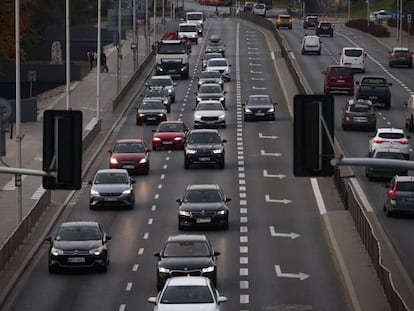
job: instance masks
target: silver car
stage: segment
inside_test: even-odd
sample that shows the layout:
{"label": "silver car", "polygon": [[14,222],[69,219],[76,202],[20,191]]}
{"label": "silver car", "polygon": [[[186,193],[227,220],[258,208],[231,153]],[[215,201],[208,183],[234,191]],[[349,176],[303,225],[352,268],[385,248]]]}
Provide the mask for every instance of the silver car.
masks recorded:
{"label": "silver car", "polygon": [[135,179],[131,178],[127,170],[125,169],[101,169],[96,174],[93,180],[88,182],[91,187],[89,205],[91,210],[100,207],[122,207],[133,208],[135,204],[135,194],[134,189]]}
{"label": "silver car", "polygon": [[155,75],[157,76],[152,76],[149,81],[146,85],[148,87],[163,87],[167,90],[168,94],[171,98],[171,102],[174,103],[175,101],[175,89],[176,83],[175,83],[170,75]]}
{"label": "silver car", "polygon": [[219,84],[215,83],[207,83],[209,84],[204,84],[200,86],[197,92],[195,92],[196,96],[196,104],[204,100],[217,100],[221,102],[224,108],[225,106],[225,95],[226,93]]}
{"label": "silver car", "polygon": [[226,58],[213,58],[208,60],[205,70],[210,71],[219,71],[222,75],[224,81],[229,81],[231,80],[230,69],[231,66]]}
{"label": "silver car", "polygon": [[223,88],[224,83],[221,73],[218,71],[202,71],[200,74],[200,75],[197,82],[199,88],[202,84],[209,83],[217,83],[221,85]]}
{"label": "silver car", "polygon": [[221,127],[226,128],[226,108],[224,108],[220,101],[212,100],[207,101],[202,101],[198,103],[197,107],[193,109],[194,111],[194,128],[207,127]]}
{"label": "silver car", "polygon": [[378,128],[375,134],[369,141],[369,155],[372,156],[374,152],[377,148],[398,148],[407,160],[410,158],[410,151],[411,147],[409,142],[410,136],[405,135],[404,131],[402,129],[392,128]]}

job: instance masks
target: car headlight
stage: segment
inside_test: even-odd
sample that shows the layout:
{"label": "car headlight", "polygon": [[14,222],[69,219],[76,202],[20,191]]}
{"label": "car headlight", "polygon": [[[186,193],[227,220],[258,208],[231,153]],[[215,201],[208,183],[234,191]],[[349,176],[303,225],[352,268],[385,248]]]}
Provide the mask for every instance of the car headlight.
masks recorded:
{"label": "car headlight", "polygon": [[185,138],[181,137],[176,137],[175,136],[174,141],[181,141]]}
{"label": "car headlight", "polygon": [[158,267],[158,271],[161,273],[170,273],[170,269],[169,269],[162,267]]}
{"label": "car headlight", "polygon": [[223,97],[220,97],[219,100],[221,102],[223,102],[225,99],[224,95]]}
{"label": "car headlight", "polygon": [[245,108],[245,112],[247,113],[251,113],[252,112],[249,108]]}
{"label": "car headlight", "polygon": [[273,108],[271,108],[267,111],[270,112],[274,112],[276,110]]}
{"label": "car headlight", "polygon": [[63,255],[63,250],[52,247],[50,251],[51,255],[55,256],[62,255]]}
{"label": "car headlight", "polygon": [[216,214],[221,215],[225,215],[227,212],[227,210],[220,210],[216,212],[218,213]]}
{"label": "car headlight", "polygon": [[168,100],[164,100],[164,105],[168,105],[169,101]]}
{"label": "car headlight", "polygon": [[97,256],[100,256],[102,254],[103,250],[103,249],[104,248],[100,247],[95,249],[89,250],[89,254]]}
{"label": "car headlight", "polygon": [[97,190],[91,189],[90,194],[93,196],[99,196],[100,195],[98,191]]}
{"label": "car headlight", "polygon": [[180,210],[179,213],[179,215],[184,216],[190,217],[191,215],[192,214],[188,211],[186,211]]}
{"label": "car headlight", "polygon": [[167,90],[170,95],[172,93],[172,89],[169,89]]}
{"label": "car headlight", "polygon": [[208,266],[210,267],[206,267],[202,269],[202,273],[206,273],[213,272],[215,270],[215,266]]}
{"label": "car headlight", "polygon": [[153,137],[153,139],[151,140],[156,141],[160,141],[162,140],[158,137]]}
{"label": "car headlight", "polygon": [[164,117],[166,115],[163,113],[159,113],[158,116],[160,117]]}
{"label": "car headlight", "polygon": [[221,119],[225,119],[225,114],[222,114],[218,116],[220,120]]}
{"label": "car headlight", "polygon": [[192,149],[187,149],[184,151],[188,154],[195,154],[196,152],[196,150]]}
{"label": "car headlight", "polygon": [[201,118],[201,116],[199,115],[194,115],[194,119],[196,120],[200,120]]}
{"label": "car headlight", "polygon": [[110,163],[113,164],[118,164],[119,163],[117,159],[112,157],[110,159]]}
{"label": "car headlight", "polygon": [[123,191],[122,194],[131,194],[131,189],[127,189]]}
{"label": "car headlight", "polygon": [[223,148],[220,148],[213,150],[213,153],[216,154],[223,153]]}
{"label": "car headlight", "polygon": [[139,164],[143,164],[148,162],[147,158],[142,158],[139,162]]}
{"label": "car headlight", "polygon": [[202,100],[200,97],[196,97],[196,101],[199,102]]}
{"label": "car headlight", "polygon": [[138,113],[138,116],[142,118],[143,117],[146,115],[143,113]]}

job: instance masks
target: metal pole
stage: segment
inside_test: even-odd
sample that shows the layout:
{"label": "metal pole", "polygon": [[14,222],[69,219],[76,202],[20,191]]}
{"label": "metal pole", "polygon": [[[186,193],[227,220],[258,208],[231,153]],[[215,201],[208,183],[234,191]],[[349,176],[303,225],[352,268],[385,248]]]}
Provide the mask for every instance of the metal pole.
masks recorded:
{"label": "metal pole", "polygon": [[69,4],[69,0],[66,0],[66,9],[65,7],[66,13],[66,64],[66,110],[71,110],[70,95],[70,85],[71,81],[70,70],[70,19]]}
{"label": "metal pole", "polygon": [[133,0],[133,64],[134,72],[137,68],[137,54],[138,50],[137,41],[136,16],[136,0]]}
{"label": "metal pole", "polygon": [[[399,19],[400,21],[399,17],[397,20],[396,31],[397,41],[399,41],[400,40],[399,35]],[[396,3],[397,5],[396,12],[399,12],[399,1],[397,0]]]}
{"label": "metal pole", "polygon": [[[164,22],[165,16],[165,0],[161,0],[162,2],[162,19]],[[163,22],[162,25],[162,36],[165,32],[165,26]]]}
{"label": "metal pole", "polygon": [[367,29],[369,29],[370,22],[369,17],[369,0],[366,0],[367,6]]}
{"label": "metal pole", "polygon": [[149,26],[149,13],[148,0],[146,0],[145,5],[145,27],[146,45],[146,56],[149,55],[150,47],[150,43]]}
{"label": "metal pole", "polygon": [[[16,99],[16,131],[17,153],[16,157],[17,167],[21,168],[22,164],[21,149],[22,149],[21,142],[21,92],[20,85],[21,81],[20,70],[20,11],[20,0],[15,0],[15,50],[16,66],[15,70],[16,78],[16,85],[15,89],[16,93],[15,95]],[[15,174],[15,185],[17,189],[17,203],[18,207],[17,216],[17,222],[19,225],[22,220],[22,193],[21,174]]]}
{"label": "metal pole", "polygon": [[96,92],[97,96],[96,109],[96,117],[97,121],[100,120],[100,116],[101,86],[101,57],[102,57],[101,53],[102,49],[101,42],[101,0],[98,0],[98,22],[97,43],[97,87]]}
{"label": "metal pole", "polygon": [[154,0],[153,3],[153,9],[154,13],[153,20],[153,42],[155,45],[156,39],[156,0]]}
{"label": "metal pole", "polygon": [[121,0],[118,0],[118,36],[117,55],[118,55],[117,60],[117,94],[119,94],[121,86],[121,61],[122,57],[121,52],[121,16],[122,12],[121,7]]}
{"label": "metal pole", "polygon": [[350,20],[350,14],[351,4],[351,0],[348,0],[348,18],[346,19]]}
{"label": "metal pole", "polygon": [[400,33],[399,38],[400,36],[400,47],[404,46],[403,45],[402,28],[402,0],[400,0],[400,2],[399,9],[400,9],[399,13],[400,27],[399,29]]}

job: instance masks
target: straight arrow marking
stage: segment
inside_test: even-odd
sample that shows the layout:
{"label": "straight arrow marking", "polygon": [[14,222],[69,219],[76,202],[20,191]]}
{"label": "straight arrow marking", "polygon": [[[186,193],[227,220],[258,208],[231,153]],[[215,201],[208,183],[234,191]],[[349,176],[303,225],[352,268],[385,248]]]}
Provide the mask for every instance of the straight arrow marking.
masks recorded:
{"label": "straight arrow marking", "polygon": [[257,78],[251,77],[251,80],[254,81],[264,81],[264,78]]}
{"label": "straight arrow marking", "polygon": [[278,277],[292,278],[296,278],[302,280],[304,280],[310,277],[310,276],[301,272],[297,273],[299,274],[287,273],[283,273],[279,265],[275,265],[275,270]]}
{"label": "straight arrow marking", "polygon": [[267,170],[263,170],[263,175],[264,177],[277,178],[281,179],[286,177],[286,175],[280,174],[268,174]]}
{"label": "straight arrow marking", "polygon": [[271,236],[282,237],[287,237],[293,239],[300,237],[300,235],[292,232],[290,233],[276,233],[275,230],[274,226],[269,226],[270,231],[271,235]]}
{"label": "straight arrow marking", "polygon": [[274,156],[278,157],[282,155],[281,153],[268,153],[263,150],[261,150],[261,155],[264,156]]}
{"label": "straight arrow marking", "polygon": [[263,72],[250,70],[250,73],[255,74],[263,74]]}
{"label": "straight arrow marking", "polygon": [[270,139],[278,139],[278,136],[267,136],[263,135],[260,131],[259,136],[259,138]]}
{"label": "straight arrow marking", "polygon": [[252,86],[252,89],[261,90],[267,90],[267,88],[261,87]]}
{"label": "straight arrow marking", "polygon": [[291,200],[283,199],[282,200],[278,199],[270,199],[270,196],[269,195],[265,195],[265,201],[271,203],[281,203],[285,204],[285,205],[290,203],[292,202]]}

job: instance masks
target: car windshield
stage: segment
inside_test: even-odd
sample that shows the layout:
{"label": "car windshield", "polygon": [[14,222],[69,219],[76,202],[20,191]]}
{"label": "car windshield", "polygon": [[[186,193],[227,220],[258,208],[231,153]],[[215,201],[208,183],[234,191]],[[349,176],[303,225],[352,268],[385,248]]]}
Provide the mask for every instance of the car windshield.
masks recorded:
{"label": "car windshield", "polygon": [[149,88],[151,89],[147,89],[144,96],[147,97],[165,97],[166,95],[166,93],[164,89],[162,88]]}
{"label": "car windshield", "polygon": [[221,78],[221,76],[220,72],[216,71],[203,71],[200,76],[200,78]]}
{"label": "car windshield", "polygon": [[119,143],[115,145],[113,149],[113,153],[142,153],[146,150],[145,149],[142,143]]}
{"label": "car windshield", "polygon": [[250,97],[247,102],[248,106],[256,106],[261,105],[259,106],[266,105],[271,105],[271,102],[269,97]]}
{"label": "car windshield", "polygon": [[217,190],[189,190],[185,192],[183,199],[184,202],[222,202],[223,200],[219,191]]}
{"label": "car windshield", "polygon": [[161,54],[183,54],[187,52],[187,43],[183,43],[179,42],[181,43],[171,44],[159,44],[158,47],[158,53]]}
{"label": "car windshield", "polygon": [[192,25],[179,26],[179,31],[182,32],[196,32],[197,30],[197,26],[194,24],[190,24]]}
{"label": "car windshield", "polygon": [[378,135],[380,138],[387,139],[402,139],[404,138],[404,134],[400,133],[394,133],[388,132],[390,133],[381,133]]}
{"label": "car windshield", "polygon": [[164,106],[162,102],[158,101],[145,101],[141,103],[140,108],[141,109],[147,110],[152,109],[164,109]]}
{"label": "car windshield", "polygon": [[223,110],[222,104],[218,102],[219,103],[199,103],[197,106],[197,111],[214,110]]}
{"label": "car windshield", "polygon": [[210,251],[208,245],[204,242],[199,242],[188,241],[184,242],[171,242],[167,243],[163,251],[163,256],[166,257],[204,257],[211,256]]}
{"label": "car windshield", "polygon": [[210,67],[220,67],[227,66],[227,64],[226,60],[216,60],[212,59],[214,60],[209,60],[208,65]]}
{"label": "car windshield", "polygon": [[202,20],[203,18],[203,14],[199,13],[188,13],[187,16],[187,20]]}
{"label": "car windshield", "polygon": [[160,124],[158,128],[158,132],[183,132],[183,127],[182,125],[177,123],[178,124],[170,123],[162,123],[164,124]]}
{"label": "car windshield", "polygon": [[88,226],[74,226],[72,227],[61,227],[58,232],[56,238],[57,241],[82,241],[95,240],[99,240],[101,239],[100,234],[97,228],[96,227]]}
{"label": "car windshield", "polygon": [[408,51],[404,50],[398,50],[394,51],[394,54],[399,57],[404,57],[408,55],[410,55],[410,53]]}
{"label": "car windshield", "polygon": [[385,79],[383,78],[379,78],[373,77],[375,78],[363,78],[361,84],[368,85],[386,85],[387,83]]}
{"label": "car windshield", "polygon": [[223,42],[222,41],[218,41],[214,40],[215,41],[210,41],[206,44],[209,46],[213,46],[214,47],[219,46],[223,46]]}
{"label": "car windshield", "polygon": [[150,81],[150,85],[153,86],[169,86],[173,85],[172,81],[169,79],[153,79]]}
{"label": "car windshield", "polygon": [[220,140],[218,135],[214,133],[206,133],[200,132],[198,133],[192,133],[189,138],[188,141],[190,144],[216,144],[220,143]]}
{"label": "car windshield", "polygon": [[95,184],[127,184],[128,182],[128,178],[126,174],[122,173],[109,172],[107,173],[98,173],[95,179]]}
{"label": "car windshield", "polygon": [[348,67],[331,67],[329,71],[329,75],[334,76],[349,76],[354,74],[352,68]]}
{"label": "car windshield", "polygon": [[410,181],[408,182],[404,182],[398,181],[397,184],[397,191],[401,191],[414,192],[414,182]]}
{"label": "car windshield", "polygon": [[373,108],[368,105],[362,104],[353,104],[355,105],[350,105],[350,109],[348,109],[352,112],[370,112],[372,109]]}
{"label": "car windshield", "polygon": [[166,304],[187,304],[210,303],[214,302],[211,292],[207,286],[194,286],[188,285],[190,286],[167,286],[162,295],[161,299],[161,303]]}
{"label": "car windshield", "polygon": [[345,49],[344,54],[346,55],[344,56],[353,57],[360,57],[362,54],[363,53],[362,50],[358,49]]}
{"label": "car windshield", "polygon": [[203,84],[199,89],[199,93],[222,93],[222,89],[220,85],[207,84]]}

